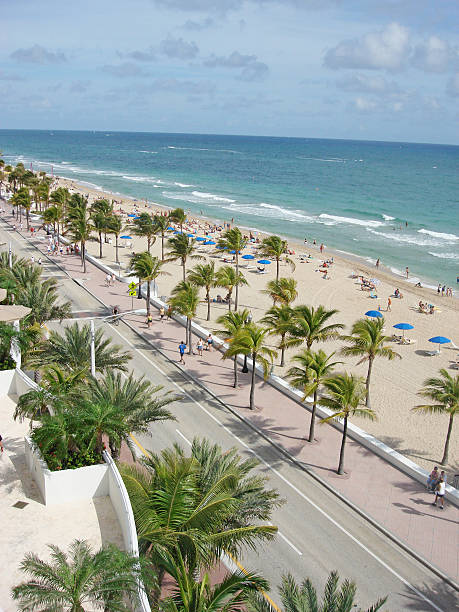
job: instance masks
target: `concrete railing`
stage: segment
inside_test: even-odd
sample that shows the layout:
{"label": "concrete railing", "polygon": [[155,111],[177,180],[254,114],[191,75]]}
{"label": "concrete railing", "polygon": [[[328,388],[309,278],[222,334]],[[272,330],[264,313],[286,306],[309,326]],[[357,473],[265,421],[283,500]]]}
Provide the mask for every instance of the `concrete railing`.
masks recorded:
{"label": "concrete railing", "polygon": [[[104,450],[103,455],[104,459],[108,466],[109,495],[121,528],[125,550],[137,557],[139,556],[138,541],[134,517],[128,493],[117,467],[111,456]],[[147,597],[143,588],[139,588],[139,603],[137,608],[139,612],[152,612]]]}

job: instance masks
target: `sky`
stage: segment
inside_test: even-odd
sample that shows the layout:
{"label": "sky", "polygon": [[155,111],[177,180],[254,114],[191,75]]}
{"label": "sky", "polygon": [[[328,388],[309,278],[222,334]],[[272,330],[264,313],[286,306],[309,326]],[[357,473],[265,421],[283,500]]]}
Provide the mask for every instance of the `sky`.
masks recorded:
{"label": "sky", "polygon": [[1,29],[0,48],[0,127],[7,129],[51,129],[235,134],[403,141],[459,144],[459,0],[89,0],[14,0],[0,0]]}

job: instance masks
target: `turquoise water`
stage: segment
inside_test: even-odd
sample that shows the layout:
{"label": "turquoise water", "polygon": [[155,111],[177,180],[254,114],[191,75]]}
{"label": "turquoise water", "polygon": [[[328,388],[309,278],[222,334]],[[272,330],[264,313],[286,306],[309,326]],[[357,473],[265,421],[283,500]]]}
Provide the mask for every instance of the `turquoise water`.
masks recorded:
{"label": "turquoise water", "polygon": [[63,176],[118,193],[192,211],[223,220],[232,219],[241,226],[273,232],[292,238],[315,240],[337,250],[358,255],[372,261],[378,258],[396,274],[409,267],[414,277],[435,284],[439,282],[455,287],[459,269],[459,147],[422,144],[210,135],[0,130],[0,145],[5,162],[19,162]]}

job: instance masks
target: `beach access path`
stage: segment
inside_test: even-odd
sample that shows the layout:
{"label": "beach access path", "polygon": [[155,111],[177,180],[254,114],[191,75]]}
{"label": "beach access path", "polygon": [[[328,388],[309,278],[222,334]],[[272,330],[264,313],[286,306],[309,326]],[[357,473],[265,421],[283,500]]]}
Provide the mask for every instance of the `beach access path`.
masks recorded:
{"label": "beach access path", "polygon": [[[338,476],[336,472],[341,435],[336,429],[328,425],[316,426],[316,442],[309,444],[304,440],[309,426],[310,413],[302,406],[261,380],[257,381],[256,398],[257,411],[248,410],[250,374],[240,374],[240,387],[233,389],[233,361],[223,361],[219,351],[204,351],[203,357],[186,355],[184,369],[214,393],[227,405],[250,421],[271,439],[284,448],[301,463],[314,471],[330,485],[423,557],[457,581],[459,577],[459,509],[447,502],[444,511],[432,506],[433,496],[420,484],[365,448],[349,439],[346,446],[345,476]],[[127,293],[127,284],[117,281],[113,287],[107,287],[103,271],[87,261],[87,274],[83,275],[79,256],[57,255],[53,260],[109,308],[116,304],[124,311],[131,310],[131,299]],[[153,308],[154,321],[150,330],[145,324],[145,317],[129,316],[129,322],[145,339],[160,349],[172,361],[178,361],[178,344],[184,339],[184,328],[173,320],[161,323]],[[29,239],[46,256],[46,241],[44,231]],[[144,307],[146,301],[134,299],[134,308]],[[256,447],[257,433],[252,438]]]}

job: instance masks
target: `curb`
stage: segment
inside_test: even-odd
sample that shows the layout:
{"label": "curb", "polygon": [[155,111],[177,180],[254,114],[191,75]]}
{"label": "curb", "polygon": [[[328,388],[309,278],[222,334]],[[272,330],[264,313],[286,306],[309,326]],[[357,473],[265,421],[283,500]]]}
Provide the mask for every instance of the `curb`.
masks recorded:
{"label": "curb", "polygon": [[[339,492],[312,470],[301,463],[279,444],[273,440],[245,417],[226,404],[212,391],[201,382],[168,357],[169,356],[147,339],[129,323],[123,320],[125,325],[177,369],[187,378],[207,393],[234,416],[259,435],[282,455],[297,467],[307,474],[360,516],[387,538],[458,592],[459,592],[459,584],[445,573],[407,545],[364,511]],[[71,280],[81,287],[105,308],[110,309],[106,304],[80,281],[75,279],[57,262],[53,260],[46,254],[42,254],[38,247],[30,241],[29,237],[19,233],[27,242],[61,270]],[[1,219],[6,223],[10,225],[7,220]]]}

